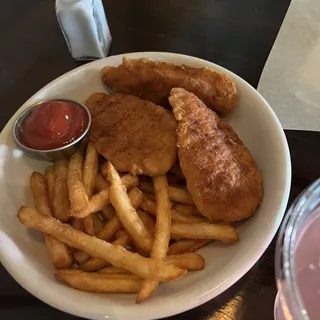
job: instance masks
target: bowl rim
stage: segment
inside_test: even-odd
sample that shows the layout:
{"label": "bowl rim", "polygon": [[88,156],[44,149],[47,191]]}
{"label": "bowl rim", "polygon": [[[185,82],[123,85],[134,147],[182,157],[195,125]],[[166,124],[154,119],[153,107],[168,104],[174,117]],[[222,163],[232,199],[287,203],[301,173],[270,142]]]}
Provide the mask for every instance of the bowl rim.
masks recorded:
{"label": "bowl rim", "polygon": [[[12,132],[13,138],[15,142],[22,150],[27,151],[32,153],[45,154],[51,152],[57,152],[65,150],[73,146],[83,139],[87,134],[91,126],[92,118],[89,109],[83,104],[77,101],[71,99],[63,98],[55,98],[51,99],[44,99],[37,102],[31,105],[24,110],[19,114],[15,120],[12,128]],[[28,147],[21,142],[19,136],[18,132],[18,128],[28,116],[32,110],[38,108],[41,104],[47,102],[51,102],[58,101],[72,103],[80,107],[86,111],[88,122],[86,127],[83,131],[79,137],[64,145],[62,147],[50,149],[36,149]]]}
{"label": "bowl rim", "polygon": [[[271,107],[258,91],[243,79],[229,70],[219,65],[209,61],[188,55],[166,52],[146,52],[134,52],[115,55],[86,64],[76,68],[58,77],[40,89],[24,103],[8,122],[3,130],[8,131],[20,110],[26,108],[27,104],[34,100],[37,95],[46,89],[54,86],[59,82],[79,72],[79,73],[93,65],[101,63],[103,60],[108,66],[108,60],[112,59],[121,61],[122,57],[127,56],[131,58],[140,58],[144,57],[156,60],[168,61],[181,59],[187,61],[185,64],[197,64],[200,66],[208,66],[220,72],[223,72],[235,79],[248,89],[252,95],[257,97],[272,119],[273,126],[281,142],[281,159],[284,169],[283,177],[284,181],[281,191],[283,195],[282,199],[278,204],[278,209],[274,223],[269,229],[258,249],[253,252],[245,265],[237,269],[238,271],[231,274],[213,291],[213,288],[189,301],[188,304],[183,303],[175,306],[168,306],[159,314],[155,313],[151,314],[147,317],[145,313],[139,317],[142,320],[159,319],[159,317],[168,317],[194,308],[214,298],[229,288],[248,272],[254,265],[269,246],[277,231],[284,215],[289,196],[291,181],[291,162],[289,149],[285,134],[277,117]],[[5,260],[2,262],[4,266],[20,285],[30,292],[34,296],[48,304],[60,310],[77,316],[100,320],[105,319],[105,316],[100,316],[96,313],[88,310],[76,309],[64,303],[63,299],[56,299],[48,294],[40,293],[35,286],[31,283]],[[124,319],[128,320],[132,319],[132,314],[128,315],[122,314],[119,319]],[[109,319],[115,319],[112,315]]]}

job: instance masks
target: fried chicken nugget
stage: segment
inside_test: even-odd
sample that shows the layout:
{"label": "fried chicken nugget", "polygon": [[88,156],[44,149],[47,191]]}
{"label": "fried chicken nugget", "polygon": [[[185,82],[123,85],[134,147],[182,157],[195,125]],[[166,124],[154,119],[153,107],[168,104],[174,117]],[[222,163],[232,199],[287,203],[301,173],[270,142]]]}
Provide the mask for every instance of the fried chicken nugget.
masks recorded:
{"label": "fried chicken nugget", "polygon": [[103,93],[94,93],[89,97],[85,103],[89,110],[92,116],[92,121],[90,137],[94,142],[99,153],[112,162],[116,169],[121,172],[129,172],[135,175],[142,174],[152,176],[164,174],[168,171],[175,162],[177,156],[176,139],[176,122],[172,114],[162,107],[134,96],[122,94],[107,95]]}
{"label": "fried chicken nugget", "polygon": [[173,87],[181,87],[193,93],[198,97],[210,108],[217,112],[220,116],[225,117],[235,108],[238,102],[238,93],[234,82],[226,75],[207,67],[201,68],[192,68],[184,65],[180,66],[172,63],[161,61],[154,61],[146,58],[136,59],[131,59],[124,57],[121,65],[117,67],[107,66],[101,70],[101,77],[104,84],[115,91],[138,96],[143,99],[148,100],[160,105],[166,106],[168,103],[168,98],[170,91]]}
{"label": "fried chicken nugget", "polygon": [[193,94],[181,88],[173,88],[169,98],[175,117],[178,122],[177,136],[178,142],[178,155],[182,171],[186,179],[188,188],[198,209],[202,214],[215,221],[233,222],[247,218],[252,215],[261,201],[263,192],[261,175],[251,154],[229,124],[223,121],[199,99]]}

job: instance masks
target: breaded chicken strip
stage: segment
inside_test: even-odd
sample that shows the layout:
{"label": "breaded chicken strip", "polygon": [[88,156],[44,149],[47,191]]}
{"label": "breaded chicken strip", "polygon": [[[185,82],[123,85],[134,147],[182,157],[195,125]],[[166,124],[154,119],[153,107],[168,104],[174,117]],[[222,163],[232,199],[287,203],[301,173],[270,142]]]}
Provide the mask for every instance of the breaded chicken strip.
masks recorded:
{"label": "breaded chicken strip", "polygon": [[134,96],[122,94],[107,95],[103,93],[95,93],[90,96],[85,103],[89,110],[92,116],[92,123],[91,127],[90,138],[94,141],[99,153],[112,162],[118,171],[123,172],[130,172],[135,175],[142,174],[151,176],[165,174],[175,162],[177,156],[176,141],[176,122],[172,114],[162,107]]}
{"label": "breaded chicken strip", "polygon": [[229,124],[223,121],[199,99],[193,94],[181,88],[173,88],[169,98],[175,117],[178,122],[177,138],[178,142],[178,155],[182,171],[186,179],[188,188],[199,211],[212,220],[228,222],[239,221],[252,215],[261,201],[263,192],[261,175],[252,156]]}
{"label": "breaded chicken strip", "polygon": [[138,96],[143,99],[148,100],[160,105],[164,106],[168,105],[168,98],[170,91],[173,87],[182,87],[198,96],[207,106],[217,112],[220,116],[225,117],[234,109],[238,102],[238,93],[234,82],[226,75],[206,67],[202,68],[192,68],[183,65],[179,66],[172,63],[160,61],[154,61],[146,58],[136,59],[131,59],[124,57],[122,64],[118,67],[106,66],[101,71],[101,77],[104,84],[115,91]]}

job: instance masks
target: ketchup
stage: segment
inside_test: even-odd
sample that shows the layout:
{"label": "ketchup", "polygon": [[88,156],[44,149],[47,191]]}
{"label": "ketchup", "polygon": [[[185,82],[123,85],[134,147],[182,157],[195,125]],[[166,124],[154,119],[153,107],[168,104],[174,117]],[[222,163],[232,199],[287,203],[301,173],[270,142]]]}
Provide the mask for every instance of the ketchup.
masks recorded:
{"label": "ketchup", "polygon": [[81,136],[81,135],[88,125],[88,116],[85,109],[72,102],[56,101],[47,101],[40,104],[32,110],[30,114],[22,121],[20,136],[21,142],[28,147],[39,150],[48,150],[58,148],[70,143],[71,142]]}

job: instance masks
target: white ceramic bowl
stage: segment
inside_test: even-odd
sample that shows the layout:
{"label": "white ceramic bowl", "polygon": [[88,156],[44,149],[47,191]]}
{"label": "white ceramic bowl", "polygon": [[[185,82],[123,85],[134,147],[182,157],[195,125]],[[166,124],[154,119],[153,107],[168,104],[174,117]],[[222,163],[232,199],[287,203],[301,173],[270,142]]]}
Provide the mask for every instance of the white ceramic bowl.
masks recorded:
{"label": "white ceramic bowl", "polygon": [[241,278],[254,264],[268,247],[278,228],[284,214],[290,189],[291,175],[290,157],[286,139],[280,124],[272,109],[260,94],[242,79],[225,69],[212,63],[192,57],[169,53],[144,52],[125,55],[132,58],[143,57],[164,60],[193,67],[201,67],[206,66],[228,74],[235,82],[240,93],[239,105],[228,120],[255,158],[262,173],[264,181],[264,198],[257,212],[239,228],[240,240],[238,244],[229,246],[216,242],[200,250],[206,261],[206,268],[199,272],[190,272],[184,279],[161,285],[152,298],[141,305],[135,305],[135,295],[86,293],[72,289],[54,279],[53,274],[54,270],[46,251],[42,235],[35,231],[29,230],[18,222],[15,214],[22,204],[33,205],[29,188],[29,177],[34,170],[43,171],[47,163],[29,158],[16,148],[12,136],[12,126],[19,113],[37,101],[62,97],[82,102],[93,92],[103,92],[104,89],[100,81],[99,72],[104,65],[117,65],[121,63],[122,55],[110,57],[87,64],[63,75],[40,90],[21,107],[8,123],[0,135],[0,205],[2,209],[0,215],[0,257],[3,264],[16,281],[32,294],[53,307],[75,315],[91,319],[137,319],[141,320],[161,318],[176,314],[197,306],[217,296]]}

